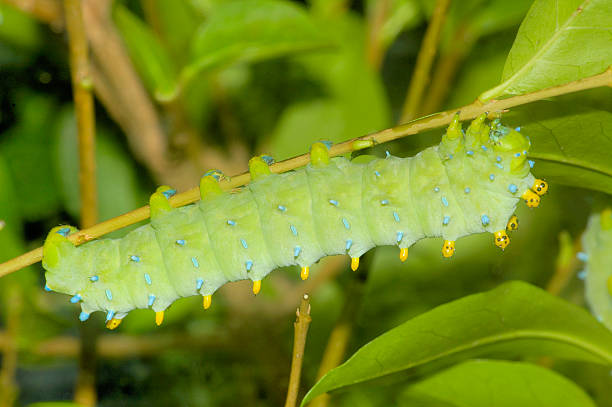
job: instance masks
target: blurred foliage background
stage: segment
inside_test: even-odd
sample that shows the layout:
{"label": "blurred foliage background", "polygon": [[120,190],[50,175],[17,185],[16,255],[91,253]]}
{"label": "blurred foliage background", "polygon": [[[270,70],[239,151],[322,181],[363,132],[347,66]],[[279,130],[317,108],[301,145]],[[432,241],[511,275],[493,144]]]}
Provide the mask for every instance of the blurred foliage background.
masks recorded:
{"label": "blurred foliage background", "polygon": [[[249,156],[265,153],[279,160],[307,152],[312,142],[323,139],[337,142],[389,127],[400,121],[409,82],[434,2],[425,0],[312,0],[304,2],[284,0],[251,0],[247,7],[242,0],[83,0],[83,15],[90,44],[96,113],[99,220],[108,219],[146,204],[156,185],[169,184],[182,191],[195,186],[203,172],[214,167],[231,176],[246,170]],[[546,287],[558,266],[560,247],[573,254],[574,240],[579,237],[591,209],[605,199],[600,193],[554,184],[538,211],[519,206],[520,231],[512,236],[512,244],[502,254],[487,234],[461,239],[452,262],[440,257],[441,239],[419,241],[403,264],[393,248],[376,248],[367,274],[348,273],[348,257],[327,258],[312,268],[310,280],[302,282],[296,267],[274,272],[265,280],[261,294],[254,298],[246,281],[223,286],[207,313],[202,310],[199,298],[180,299],[168,310],[163,326],[156,327],[152,311],[133,311],[117,331],[103,330],[103,316],[94,314],[88,324],[97,331],[98,353],[96,390],[99,406],[237,406],[277,406],[283,404],[289,372],[295,310],[304,291],[312,295],[312,322],[304,360],[303,387],[313,385],[329,335],[339,318],[350,325],[347,355],[390,328],[438,305],[516,278]],[[0,262],[41,245],[47,231],[60,223],[80,224],[77,139],[68,62],[67,39],[60,0],[0,1],[0,218],[5,225],[0,234]],[[72,399],[78,372],[79,333],[78,306],[69,303],[66,296],[44,292],[43,268],[38,264],[1,279],[0,336],[2,359],[0,407]],[[452,2],[442,33],[431,81],[416,116],[466,104],[499,82],[507,55],[532,0],[469,0]],[[557,363],[553,367],[581,385],[600,406],[612,406],[612,381],[608,370],[597,365]],[[365,387],[334,397],[333,406],[393,406],[403,386],[394,383],[383,390]],[[373,153],[407,156],[440,141],[441,129],[380,146]],[[610,89],[600,89],[558,98],[561,102],[612,111]],[[572,276],[560,294],[582,305],[582,282]],[[507,119],[511,125],[524,125],[526,107]],[[112,233],[117,238],[132,228]]]}

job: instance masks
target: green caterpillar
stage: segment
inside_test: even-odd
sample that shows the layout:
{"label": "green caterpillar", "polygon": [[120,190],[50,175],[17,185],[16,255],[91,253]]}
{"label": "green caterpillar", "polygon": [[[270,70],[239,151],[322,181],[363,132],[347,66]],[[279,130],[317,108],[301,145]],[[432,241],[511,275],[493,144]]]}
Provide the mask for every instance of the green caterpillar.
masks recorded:
{"label": "green caterpillar", "polygon": [[585,232],[582,238],[584,252],[578,253],[578,258],[586,263],[586,268],[578,276],[584,276],[586,299],[592,311],[601,323],[612,329],[612,262],[610,258],[610,250],[612,246],[612,210],[606,209],[600,214],[593,214],[590,218]]}
{"label": "green caterpillar", "polygon": [[444,237],[442,253],[445,257],[453,256],[456,239],[471,233],[493,232],[495,244],[503,249],[510,243],[505,229],[515,230],[519,224],[513,213],[520,197],[531,207],[537,206],[548,187],[544,181],[536,180],[530,173],[531,162],[526,157],[531,142],[518,131],[502,126],[497,119],[488,125],[485,114],[474,120],[465,133],[456,115],[439,144],[408,158],[361,156],[352,161],[339,157],[330,159],[326,145],[317,142],[311,147],[310,164],[303,168],[282,174],[272,174],[265,160],[258,156],[249,161],[252,182],[237,193],[222,192],[218,184],[219,173],[207,173],[200,182],[201,202],[180,208],[172,208],[166,199],[175,192],[168,187],[160,187],[150,198],[151,222],[119,239],[98,240],[76,247],[67,237],[76,228],[65,226],[53,228],[45,241],[43,259],[48,289],[72,295],[72,302],[81,304],[80,320],[86,320],[91,312],[101,310],[107,312],[107,327],[114,329],[133,308],[152,308],[158,325],[163,321],[164,310],[180,297],[202,294],[205,309],[210,306],[212,294],[226,282],[247,279],[253,280],[253,293],[259,293],[262,279],[274,268],[299,264],[303,280],[308,277],[309,266],[325,255],[349,254],[354,271],[358,266],[360,256],[375,246],[398,245],[402,262],[407,258],[408,247],[424,237]]}

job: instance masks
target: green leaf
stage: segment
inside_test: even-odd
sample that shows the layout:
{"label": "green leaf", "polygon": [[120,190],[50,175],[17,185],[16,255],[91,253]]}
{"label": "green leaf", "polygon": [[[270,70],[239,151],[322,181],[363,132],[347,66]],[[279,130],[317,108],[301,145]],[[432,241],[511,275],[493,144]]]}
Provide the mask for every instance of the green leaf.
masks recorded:
{"label": "green leaf", "polygon": [[494,407],[540,407],[544,405],[571,407],[595,407],[594,403],[581,388],[571,381],[551,370],[527,363],[500,361],[481,360],[462,363],[414,385],[401,397],[399,406],[415,406],[414,398],[421,399],[425,396],[449,406]]}
{"label": "green leaf", "polygon": [[39,403],[35,403],[27,405],[27,407],[83,407],[83,405],[70,402],[37,402]]}
{"label": "green leaf", "polygon": [[513,46],[508,56],[500,85],[483,93],[479,98],[484,101],[494,98],[525,93],[573,81],[602,72],[612,65],[612,3],[608,0],[536,0],[520,28]]}
{"label": "green leaf", "polygon": [[149,26],[118,3],[113,10],[113,17],[125,43],[132,61],[143,80],[145,85],[158,101],[170,101],[176,96],[177,84],[177,76],[176,69],[169,55]]}
{"label": "green leaf", "polygon": [[536,161],[534,173],[554,184],[561,184],[586,188],[612,193],[612,161],[609,154],[612,149],[612,112],[598,110],[582,107],[575,104],[542,101],[525,107],[518,108],[504,117],[504,121],[521,127],[521,131],[530,137],[533,144],[528,156]]}
{"label": "green leaf", "polygon": [[587,311],[526,283],[517,281],[506,283],[491,291],[468,296],[441,306],[412,319],[376,338],[358,350],[348,361],[327,373],[313,386],[302,401],[302,406],[320,394],[434,362],[442,363],[483,354],[499,353],[505,355],[547,355],[612,365],[612,333],[594,319]]}
{"label": "green leaf", "polygon": [[31,17],[12,6],[7,4],[0,4],[0,42],[4,42],[10,44],[16,48],[25,48],[29,50],[35,50],[40,44],[42,37],[40,28],[36,21]]}
{"label": "green leaf", "polygon": [[331,45],[322,37],[308,14],[300,7],[287,1],[273,0],[243,0],[220,5],[196,33],[192,47],[192,62],[181,72],[181,82],[183,87],[199,73],[209,70],[224,67],[237,62],[252,62],[312,50]]}

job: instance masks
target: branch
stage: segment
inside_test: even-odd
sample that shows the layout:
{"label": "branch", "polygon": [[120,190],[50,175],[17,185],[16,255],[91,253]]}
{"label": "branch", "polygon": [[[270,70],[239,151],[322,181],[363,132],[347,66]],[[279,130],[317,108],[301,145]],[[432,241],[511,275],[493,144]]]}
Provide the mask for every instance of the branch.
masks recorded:
{"label": "branch", "polygon": [[299,390],[301,371],[307,334],[311,320],[310,313],[310,299],[307,293],[303,295],[300,306],[296,311],[297,319],[294,325],[294,343],[290,377],[289,379],[288,390],[285,407],[295,407]]}
{"label": "branch", "polygon": [[[371,141],[375,144],[385,143],[424,131],[443,126],[450,123],[455,113],[460,112],[460,120],[470,120],[486,112],[500,112],[515,107],[543,99],[588,89],[606,86],[612,87],[612,67],[603,73],[561,85],[525,94],[498,100],[491,100],[485,103],[477,101],[469,105],[431,115],[391,128],[333,145],[328,153],[333,157],[349,153],[363,148],[358,141]],[[150,214],[148,205],[98,224],[69,236],[70,240],[77,244],[81,244],[140,221],[147,219]],[[25,254],[0,264],[0,277],[7,275],[24,267],[36,263],[42,259],[42,246]],[[308,153],[270,165],[272,173],[283,173],[308,164],[310,157]],[[170,199],[170,204],[175,207],[186,205],[194,202],[200,199],[199,188],[197,187],[176,195]],[[222,189],[229,190],[247,184],[250,180],[250,174],[246,172],[219,182]]]}
{"label": "branch", "polygon": [[430,80],[430,72],[432,64],[436,54],[440,36],[450,3],[450,0],[437,0],[432,17],[425,34],[417,59],[416,65],[410,83],[410,87],[408,91],[402,112],[400,122],[406,122],[416,117],[419,111],[424,91]]}

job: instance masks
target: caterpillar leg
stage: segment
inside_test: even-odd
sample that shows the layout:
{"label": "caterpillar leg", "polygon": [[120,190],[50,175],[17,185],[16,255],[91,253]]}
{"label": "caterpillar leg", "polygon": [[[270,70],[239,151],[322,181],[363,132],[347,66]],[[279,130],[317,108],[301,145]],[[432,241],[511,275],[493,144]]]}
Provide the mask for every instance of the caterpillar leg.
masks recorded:
{"label": "caterpillar leg", "polygon": [[164,317],[164,311],[159,311],[155,313],[155,322],[157,326],[159,326],[163,323]]}
{"label": "caterpillar leg", "polygon": [[503,250],[507,247],[510,242],[510,240],[505,230],[501,230],[494,233],[494,239],[495,245],[499,247]]}
{"label": "caterpillar leg", "polygon": [[535,179],[533,187],[532,185],[532,190],[538,195],[544,195],[548,190],[548,185],[546,181],[539,179]]}
{"label": "caterpillar leg", "polygon": [[261,280],[256,280],[258,281],[253,281],[253,293],[256,295],[260,292],[261,288]]}
{"label": "caterpillar leg", "polygon": [[533,208],[538,207],[540,202],[540,196],[538,195],[534,192],[529,189],[527,189],[520,198],[524,199],[528,207]]}
{"label": "caterpillar leg", "polygon": [[359,265],[360,258],[358,257],[352,257],[351,260],[351,268],[354,272],[355,271],[358,269]]}
{"label": "caterpillar leg", "polygon": [[206,295],[208,296],[203,296],[203,307],[205,310],[209,308],[210,308],[212,300],[212,296],[210,295]]}
{"label": "caterpillar leg", "polygon": [[447,258],[452,257],[455,251],[455,241],[453,241],[445,240],[442,248],[442,252],[443,256]]}
{"label": "caterpillar leg", "polygon": [[519,225],[517,216],[513,214],[508,222],[506,229],[509,231],[514,231],[518,229],[518,225]]}
{"label": "caterpillar leg", "polygon": [[402,262],[406,261],[406,260],[408,257],[408,248],[403,248],[399,250],[401,251],[400,252],[399,257]]}
{"label": "caterpillar leg", "polygon": [[112,318],[112,319],[106,322],[106,328],[113,330],[115,329],[121,324],[122,320],[123,319]]}
{"label": "caterpillar leg", "polygon": [[302,280],[304,280],[308,279],[309,275],[309,267],[307,266],[301,268],[300,276]]}

